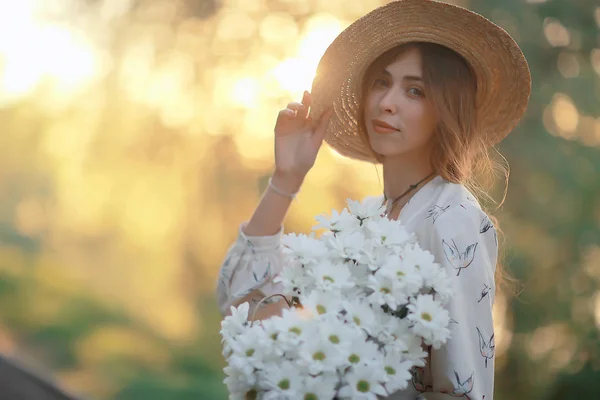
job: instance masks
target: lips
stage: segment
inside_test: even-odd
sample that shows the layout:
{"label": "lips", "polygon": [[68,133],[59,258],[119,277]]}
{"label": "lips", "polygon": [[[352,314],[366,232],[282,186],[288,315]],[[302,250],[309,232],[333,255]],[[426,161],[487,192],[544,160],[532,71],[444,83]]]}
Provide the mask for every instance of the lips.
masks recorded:
{"label": "lips", "polygon": [[375,131],[376,132],[380,134],[389,134],[400,131],[400,130],[391,125],[383,121],[374,119],[372,123]]}

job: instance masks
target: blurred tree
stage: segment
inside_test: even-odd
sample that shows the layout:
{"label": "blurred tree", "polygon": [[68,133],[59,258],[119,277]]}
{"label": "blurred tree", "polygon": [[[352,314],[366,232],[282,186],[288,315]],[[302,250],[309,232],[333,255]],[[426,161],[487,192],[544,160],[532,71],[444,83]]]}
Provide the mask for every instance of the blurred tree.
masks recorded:
{"label": "blurred tree", "polygon": [[[509,193],[500,221],[504,221],[510,252],[510,266],[522,285],[522,294],[512,301],[511,313],[512,341],[508,351],[498,362],[497,389],[498,398],[515,399],[540,398],[559,371],[572,371],[581,384],[600,372],[600,351],[598,333],[600,305],[597,300],[600,271],[598,262],[590,260],[597,254],[600,241],[599,187],[600,107],[600,9],[596,0],[510,1],[499,3],[490,0],[471,2],[474,9],[504,27],[520,44],[529,62],[533,80],[532,96],[526,117],[517,130],[499,147],[512,166]],[[587,399],[600,396],[597,386],[591,381],[576,393],[595,393]],[[556,399],[573,397],[561,397],[568,380],[554,387]],[[585,366],[587,373],[576,373]]]}

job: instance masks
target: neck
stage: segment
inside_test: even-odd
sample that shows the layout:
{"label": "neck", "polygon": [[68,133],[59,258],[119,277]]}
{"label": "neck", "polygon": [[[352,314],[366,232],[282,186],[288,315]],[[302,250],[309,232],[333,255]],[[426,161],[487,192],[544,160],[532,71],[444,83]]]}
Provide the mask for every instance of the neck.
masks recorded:
{"label": "neck", "polygon": [[384,193],[388,200],[392,200],[400,196],[408,190],[410,186],[416,184],[425,178],[429,176],[427,180],[421,182],[417,188],[404,197],[409,198],[417,191],[428,181],[434,177],[432,166],[427,162],[415,162],[405,157],[399,158],[384,158],[383,164]]}

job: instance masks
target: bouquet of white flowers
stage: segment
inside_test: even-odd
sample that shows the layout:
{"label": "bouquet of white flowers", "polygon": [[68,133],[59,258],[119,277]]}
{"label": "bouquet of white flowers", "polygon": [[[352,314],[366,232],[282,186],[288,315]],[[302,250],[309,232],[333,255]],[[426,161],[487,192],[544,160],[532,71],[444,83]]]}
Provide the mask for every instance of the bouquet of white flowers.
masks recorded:
{"label": "bouquet of white flowers", "polygon": [[222,323],[223,353],[227,360],[225,381],[232,399],[258,398],[263,399],[376,399],[378,395],[385,396],[406,387],[411,378],[410,369],[414,366],[423,366],[426,355],[421,344],[439,348],[449,337],[449,314],[443,306],[452,296],[450,282],[445,270],[435,263],[432,254],[420,248],[413,235],[409,234],[399,221],[392,221],[384,216],[380,198],[368,198],[361,202],[348,200],[348,206],[340,213],[334,210],[331,216],[317,216],[318,225],[312,230],[327,229],[321,236],[288,234],[282,239],[287,262],[282,272],[276,279],[284,288],[282,294],[293,300],[280,316],[253,322],[248,321],[249,303],[231,308],[231,314]]}

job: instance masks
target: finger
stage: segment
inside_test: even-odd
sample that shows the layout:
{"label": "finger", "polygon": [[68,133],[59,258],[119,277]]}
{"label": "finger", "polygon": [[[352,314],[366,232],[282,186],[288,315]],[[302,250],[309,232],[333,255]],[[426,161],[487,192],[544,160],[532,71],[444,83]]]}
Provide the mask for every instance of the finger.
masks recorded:
{"label": "finger", "polygon": [[288,104],[288,107],[297,111],[297,117],[300,119],[305,119],[308,113],[308,106],[307,108],[304,104],[297,102],[292,102]]}
{"label": "finger", "polygon": [[309,113],[308,107],[304,106],[300,109],[297,114],[298,118],[305,119],[306,119]]}
{"label": "finger", "polygon": [[290,120],[295,118],[296,116],[296,111],[287,108],[279,111],[276,124],[283,120]]}
{"label": "finger", "polygon": [[320,143],[324,138],[330,120],[333,114],[333,108],[329,108],[323,113],[317,123],[314,133],[315,140]]}
{"label": "finger", "polygon": [[289,109],[300,112],[307,107],[303,104],[298,102],[292,102],[287,105],[288,110]]}
{"label": "finger", "polygon": [[[310,94],[309,92],[305,90],[304,93],[304,95],[302,97],[302,105],[303,103],[305,108],[306,106],[306,111],[303,111],[302,114],[304,117],[305,118],[309,116],[310,114],[310,107],[311,103],[312,103]],[[309,121],[309,123],[311,122],[313,121]]]}
{"label": "finger", "polygon": [[305,90],[303,96],[302,104],[303,103],[308,109],[312,104],[312,97],[311,93]]}
{"label": "finger", "polygon": [[312,115],[312,94],[309,92],[305,90],[304,93],[303,100],[303,104],[305,104],[309,109],[308,113],[307,114],[307,122],[309,126],[313,127],[315,126]]}

